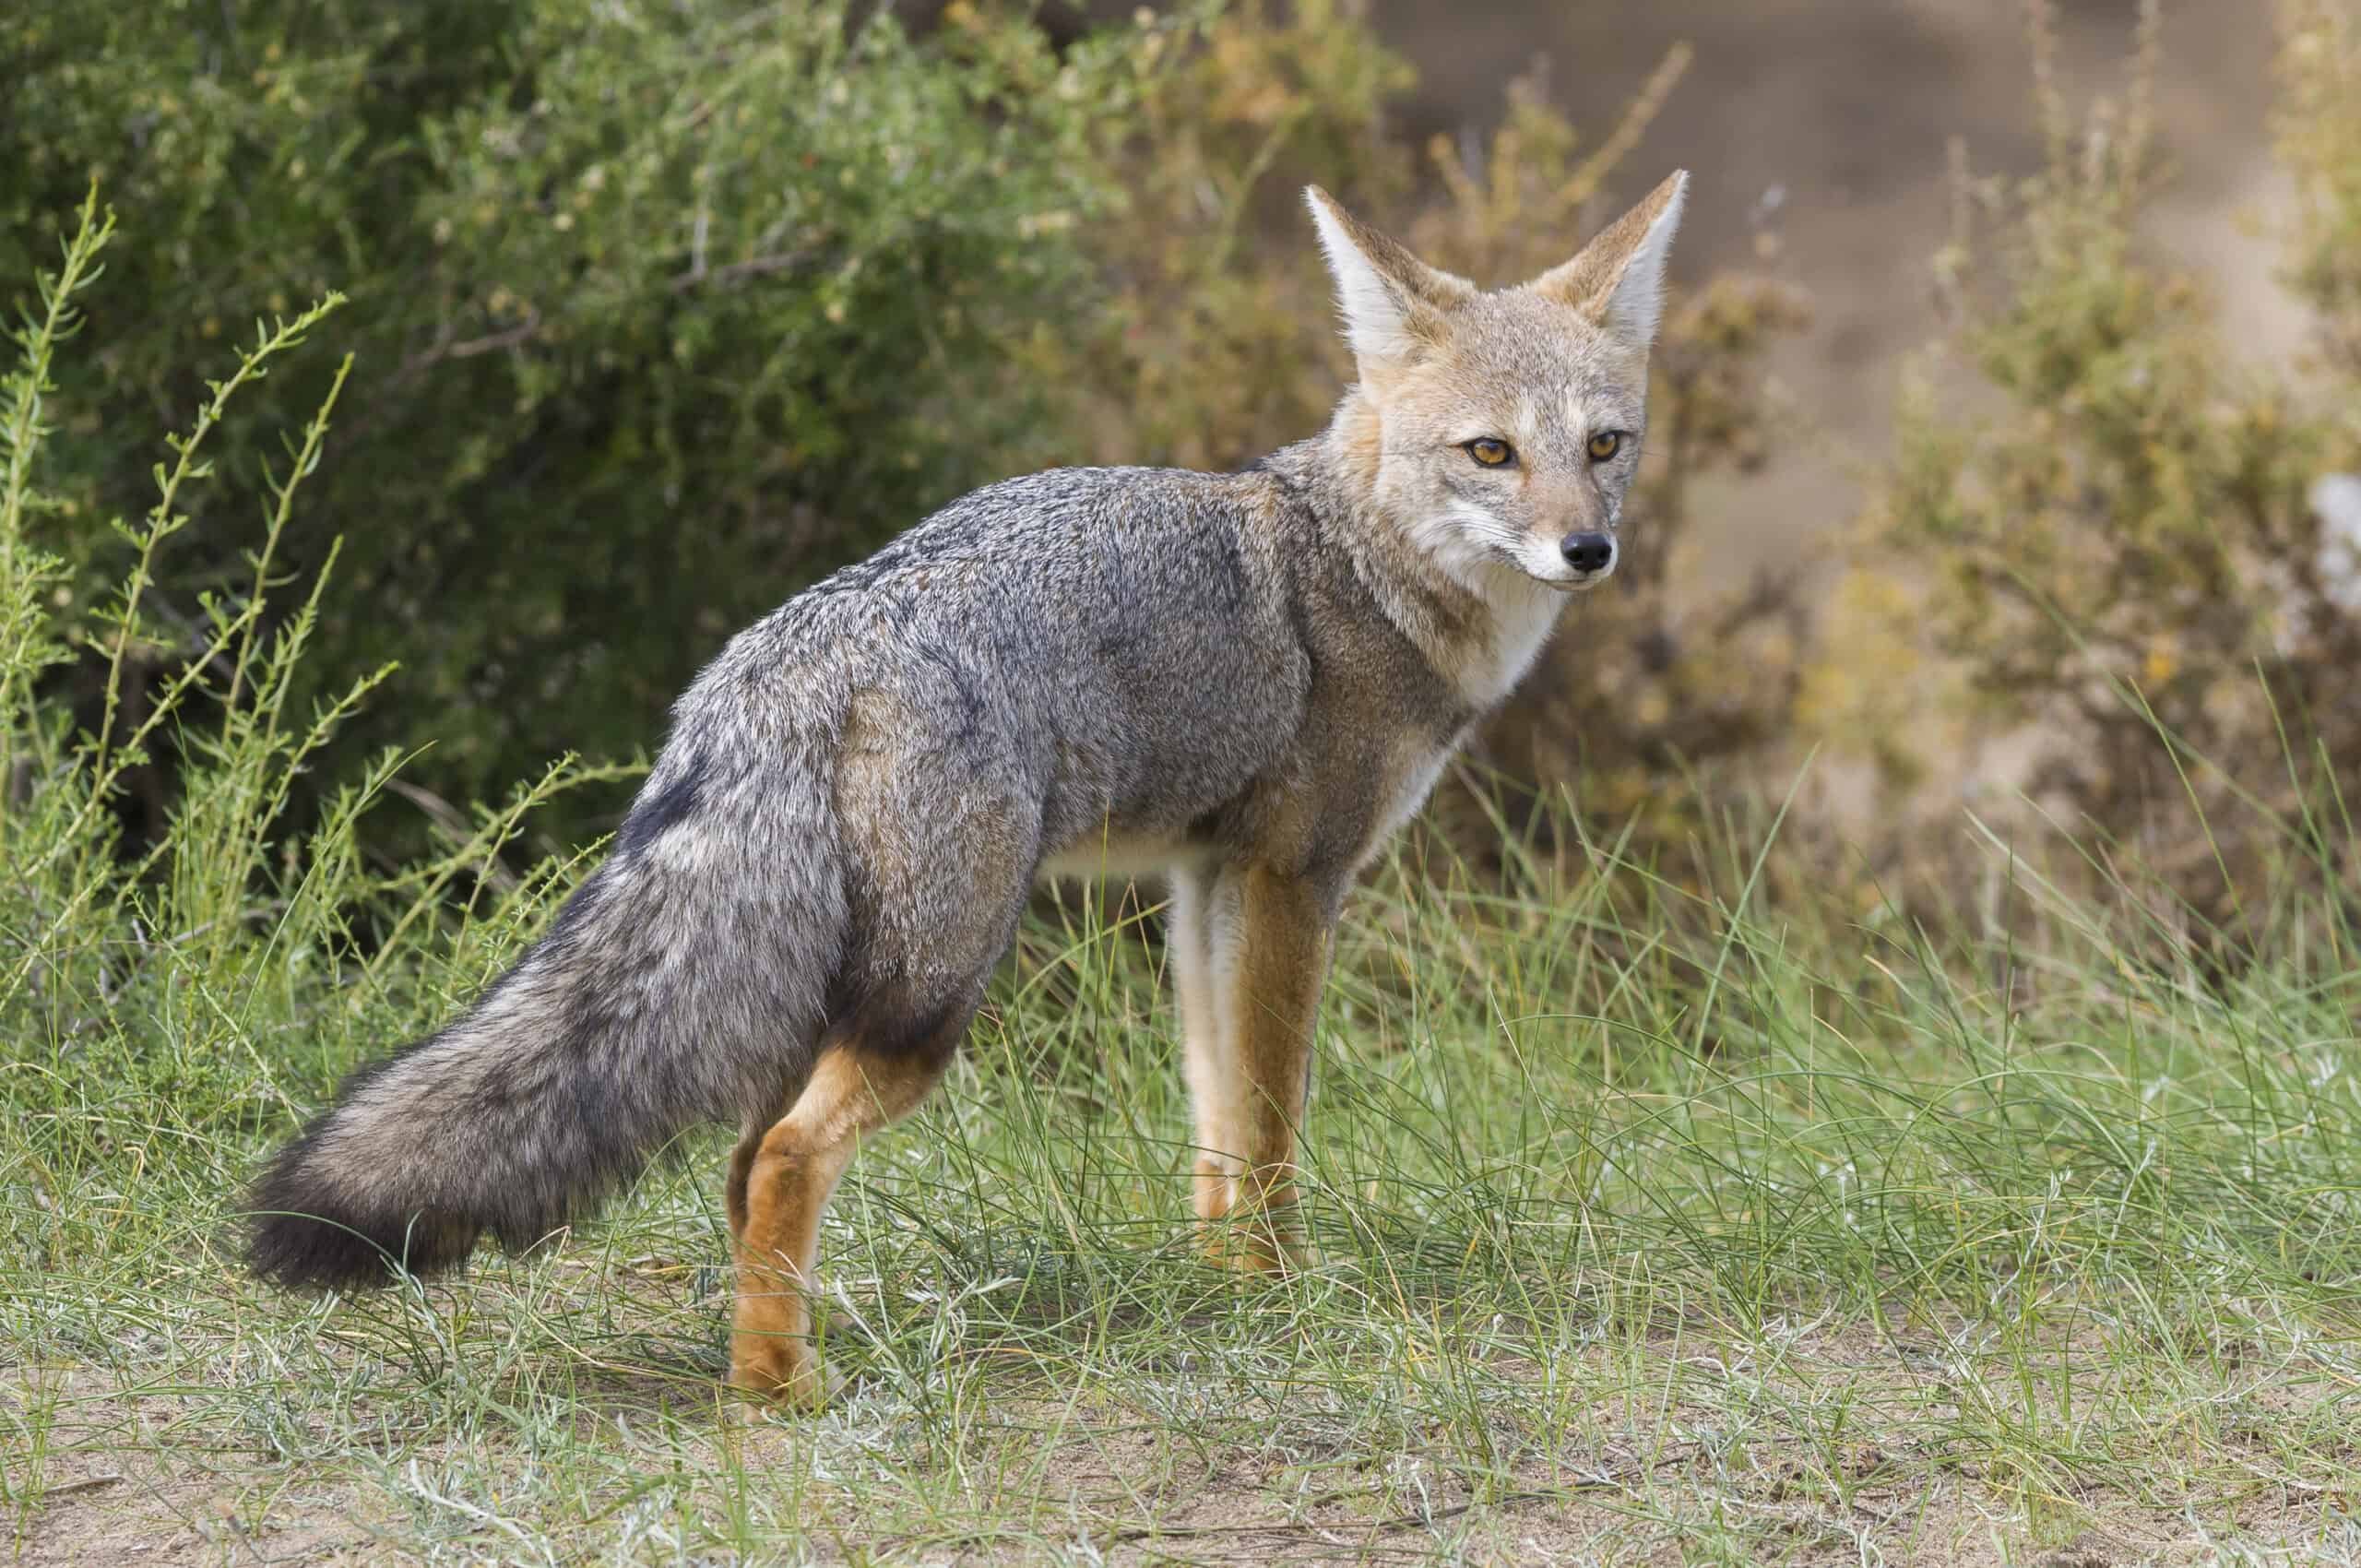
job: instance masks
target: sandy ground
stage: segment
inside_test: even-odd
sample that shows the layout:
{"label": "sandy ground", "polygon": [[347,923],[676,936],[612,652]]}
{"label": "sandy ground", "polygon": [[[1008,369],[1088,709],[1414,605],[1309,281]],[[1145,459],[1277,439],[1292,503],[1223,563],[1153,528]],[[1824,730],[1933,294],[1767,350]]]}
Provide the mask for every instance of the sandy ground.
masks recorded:
{"label": "sandy ground", "polygon": [[[1422,1465],[1416,1446],[1358,1454],[1316,1410],[1253,1432],[1252,1447],[1189,1437],[1110,1397],[1088,1400],[1012,1394],[960,1445],[979,1472],[1014,1453],[1030,1486],[1002,1511],[946,1515],[849,1475],[839,1492],[804,1497],[805,1534],[777,1537],[753,1561],[1253,1564],[1392,1562],[1679,1564],[1727,1554],[1807,1564],[1908,1562],[1952,1568],[2338,1561],[2337,1488],[2293,1472],[2259,1434],[2191,1448],[2180,1414],[2159,1410],[2153,1429],[2111,1432],[2130,1487],[2093,1482],[2088,1466],[2027,1471],[2023,1453],[1983,1451],[1960,1421],[1968,1395],[1952,1382],[1969,1335],[1855,1326],[1800,1335],[1773,1365],[1684,1338],[1650,1348],[1676,1375],[1654,1390],[1601,1394],[1554,1446],[1516,1442],[1505,1420],[1501,1466],[1481,1496],[1452,1464]],[[267,1459],[233,1433],[191,1426],[205,1390],[124,1395],[97,1373],[47,1374],[65,1408],[43,1496],[13,1557],[24,1568],[416,1561],[430,1541],[454,1561],[510,1560],[504,1538],[457,1516],[417,1477],[438,1464],[432,1443],[384,1464],[382,1480]],[[803,1419],[771,1419],[743,1428],[718,1420],[643,1457],[712,1473],[731,1443],[751,1476],[790,1468],[817,1434]],[[561,1526],[529,1505],[519,1515],[556,1533],[512,1542],[516,1561],[655,1561],[619,1535],[616,1503],[584,1494],[587,1513]],[[1724,1381],[1801,1409],[1840,1396],[1858,1411],[1858,1436],[1837,1450],[1776,1425],[1731,1442]],[[614,1444],[700,1392],[683,1380],[617,1376],[582,1407],[582,1441]],[[2294,1420],[2338,1392],[2331,1380],[2288,1380],[2260,1371],[2183,1395]],[[2115,1365],[2100,1337],[2083,1334],[2053,1347],[2088,1406]],[[2179,1476],[2168,1455],[2187,1449],[2191,1468]],[[2316,1455],[2335,1475],[2350,1456]]]}

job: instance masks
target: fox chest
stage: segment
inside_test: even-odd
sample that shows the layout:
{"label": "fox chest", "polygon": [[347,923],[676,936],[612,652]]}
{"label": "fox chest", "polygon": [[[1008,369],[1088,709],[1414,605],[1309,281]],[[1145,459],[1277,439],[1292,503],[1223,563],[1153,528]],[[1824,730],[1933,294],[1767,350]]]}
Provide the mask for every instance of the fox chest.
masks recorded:
{"label": "fox chest", "polygon": [[1488,709],[1502,702],[1531,670],[1555,630],[1565,600],[1547,588],[1508,594],[1506,602],[1496,606],[1489,636],[1467,652],[1454,674],[1463,696],[1478,709]]}
{"label": "fox chest", "polygon": [[1425,805],[1446,766],[1458,748],[1456,736],[1449,743],[1437,745],[1430,742],[1398,746],[1386,760],[1376,780],[1371,833],[1356,860],[1365,864]]}

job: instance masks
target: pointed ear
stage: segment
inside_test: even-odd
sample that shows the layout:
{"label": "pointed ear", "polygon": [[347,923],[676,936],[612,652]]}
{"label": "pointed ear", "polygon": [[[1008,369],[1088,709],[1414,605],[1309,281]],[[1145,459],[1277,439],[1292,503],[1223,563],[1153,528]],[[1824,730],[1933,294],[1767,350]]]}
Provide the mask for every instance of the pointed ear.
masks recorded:
{"label": "pointed ear", "polygon": [[1477,291],[1468,280],[1427,266],[1400,244],[1355,219],[1319,186],[1309,186],[1305,195],[1335,285],[1337,304],[1348,343],[1362,364],[1394,364],[1407,361],[1442,336],[1448,313]]}
{"label": "pointed ear", "polygon": [[1615,223],[1593,239],[1575,258],[1533,280],[1533,290],[1579,310],[1619,339],[1643,351],[1652,344],[1661,313],[1666,259],[1683,208],[1688,173],[1677,171]]}

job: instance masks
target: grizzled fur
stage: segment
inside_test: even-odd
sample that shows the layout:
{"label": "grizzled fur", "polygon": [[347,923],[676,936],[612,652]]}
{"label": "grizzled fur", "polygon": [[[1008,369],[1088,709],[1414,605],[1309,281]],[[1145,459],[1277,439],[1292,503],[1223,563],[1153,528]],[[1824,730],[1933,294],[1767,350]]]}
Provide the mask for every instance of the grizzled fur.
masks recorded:
{"label": "grizzled fur", "polygon": [[[1648,342],[1680,186],[1678,176],[1565,268],[1497,295],[1431,269],[1312,195],[1361,376],[1328,431],[1229,476],[1138,469],[1066,469],[996,484],[963,498],[736,636],[677,703],[670,737],[605,862],[571,899],[550,932],[456,1022],[347,1082],[333,1106],[277,1158],[254,1192],[253,1266],[284,1284],[351,1285],[460,1264],[482,1230],[520,1248],[573,1221],[684,1128],[722,1118],[748,1130],[731,1187],[733,1229],[768,1182],[834,1182],[812,1162],[836,1125],[807,1111],[795,1143],[759,1140],[794,1107],[834,1044],[872,1077],[908,1062],[913,1104],[969,1018],[1038,877],[1101,869],[1170,878],[1192,1088],[1201,1108],[1204,1215],[1222,1214],[1242,1175],[1291,1159],[1281,1128],[1243,1148],[1254,1096],[1299,1101],[1327,936],[1354,872],[1420,802],[1458,739],[1526,670],[1569,592],[1607,576],[1568,567],[1560,537],[1614,528],[1637,455]],[[1481,436],[1512,444],[1515,464],[1480,467],[1464,447]],[[1606,430],[1628,434],[1611,461],[1584,447]]]}

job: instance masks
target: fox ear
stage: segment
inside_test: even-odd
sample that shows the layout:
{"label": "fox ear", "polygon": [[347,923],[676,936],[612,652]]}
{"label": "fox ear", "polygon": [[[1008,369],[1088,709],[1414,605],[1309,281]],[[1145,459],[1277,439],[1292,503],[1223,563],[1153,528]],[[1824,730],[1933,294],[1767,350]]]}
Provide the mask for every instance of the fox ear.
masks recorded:
{"label": "fox ear", "polygon": [[1651,345],[1661,314],[1666,259],[1682,212],[1688,174],[1680,170],[1665,180],[1651,194],[1597,236],[1572,260],[1533,280],[1532,289],[1579,310],[1622,342],[1643,351]]}
{"label": "fox ear", "polygon": [[1335,284],[1347,339],[1363,365],[1404,362],[1442,336],[1447,312],[1477,292],[1472,282],[1425,265],[1397,243],[1356,220],[1317,185],[1306,188],[1306,196]]}

